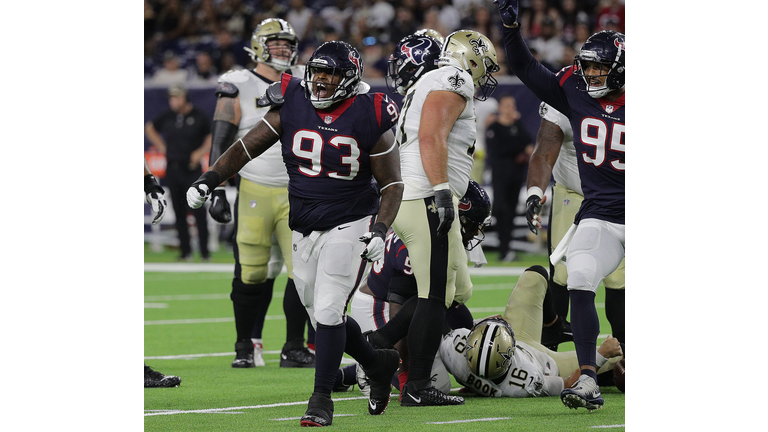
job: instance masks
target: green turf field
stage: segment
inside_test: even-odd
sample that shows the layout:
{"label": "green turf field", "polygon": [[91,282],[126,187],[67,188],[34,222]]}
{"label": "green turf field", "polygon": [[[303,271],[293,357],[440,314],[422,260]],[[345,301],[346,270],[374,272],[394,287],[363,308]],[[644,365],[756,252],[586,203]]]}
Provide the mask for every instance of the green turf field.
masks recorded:
{"label": "green turf field", "polygon": [[[235,330],[230,296],[232,273],[194,272],[144,272],[144,354],[146,363],[161,372],[180,376],[183,382],[179,388],[144,389],[144,431],[276,431],[297,429],[312,390],[314,369],[280,369],[277,359],[285,337],[285,323],[282,313],[282,298],[286,275],[281,275],[277,280],[264,331],[266,368],[233,369]],[[471,427],[510,431],[583,431],[599,429],[623,430],[625,422],[625,396],[613,387],[601,388],[606,402],[604,409],[591,413],[583,409],[571,410],[564,407],[557,397],[518,399],[490,399],[468,396],[464,406],[403,408],[398,405],[396,390],[386,412],[379,417],[367,414],[366,401],[355,385],[351,392],[334,393],[335,409],[333,427],[338,430],[399,430],[405,428],[409,431],[466,430]],[[517,276],[473,276],[474,293],[468,305],[476,318],[501,313]],[[154,253],[145,248],[145,262],[171,262],[176,254],[172,251]],[[604,293],[601,288],[596,301],[601,321],[601,341],[610,330],[604,315],[603,302]],[[506,265],[524,267],[533,264],[546,264],[545,256],[523,255],[520,261]],[[213,263],[232,263],[230,252],[213,253]],[[560,350],[573,350],[573,343],[560,344]],[[490,265],[497,265],[492,252],[489,256]]]}

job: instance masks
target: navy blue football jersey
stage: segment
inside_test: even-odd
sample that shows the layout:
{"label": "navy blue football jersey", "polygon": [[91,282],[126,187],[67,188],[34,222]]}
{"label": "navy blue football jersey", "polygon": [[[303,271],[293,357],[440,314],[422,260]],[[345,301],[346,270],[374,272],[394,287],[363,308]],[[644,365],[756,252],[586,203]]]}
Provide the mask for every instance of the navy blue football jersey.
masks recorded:
{"label": "navy blue football jersey", "polygon": [[411,267],[407,249],[405,245],[393,231],[390,231],[386,237],[385,246],[385,255],[383,259],[373,263],[372,267],[367,279],[367,284],[377,299],[387,301],[387,295],[391,278],[397,276],[413,277],[413,271]]}
{"label": "navy blue football jersey", "polygon": [[565,67],[555,74],[544,67],[533,58],[517,30],[504,29],[504,42],[510,64],[521,81],[538,97],[568,117],[573,131],[574,143],[577,153],[578,168],[585,199],[575,218],[576,223],[585,218],[594,218],[624,225],[625,215],[625,95],[610,103],[607,99],[593,98],[587,93],[577,89],[576,80],[581,79],[573,73],[574,66]]}
{"label": "navy blue football jersey", "polygon": [[369,153],[384,132],[396,125],[399,112],[395,102],[383,93],[361,94],[338,103],[325,110],[316,109],[306,97],[299,78],[282,74],[281,89],[285,100],[279,113],[283,133],[281,139],[282,155],[289,177],[288,189],[290,204],[289,227],[306,235],[313,231],[324,231],[344,223],[378,213],[379,199],[377,190],[372,180]]}

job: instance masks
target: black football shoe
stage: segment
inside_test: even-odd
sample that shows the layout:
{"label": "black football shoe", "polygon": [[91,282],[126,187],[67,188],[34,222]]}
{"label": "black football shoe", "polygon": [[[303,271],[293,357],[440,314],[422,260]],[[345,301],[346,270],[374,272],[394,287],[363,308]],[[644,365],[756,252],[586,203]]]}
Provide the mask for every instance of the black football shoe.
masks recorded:
{"label": "black football shoe", "polygon": [[304,344],[303,338],[299,340],[287,342],[282,349],[280,359],[280,367],[285,368],[315,368],[315,357]]}
{"label": "black football shoe", "polygon": [[390,400],[391,392],[391,382],[394,375],[399,367],[400,359],[398,352],[392,349],[381,349],[377,350],[378,359],[375,366],[370,369],[362,368],[369,380],[370,386],[368,408],[370,415],[379,415],[383,413],[387,407]]}
{"label": "black football shoe", "polygon": [[541,344],[553,351],[557,351],[559,344],[564,342],[573,341],[573,336],[570,322],[559,316],[557,322],[551,326],[542,328]]}
{"label": "black football shoe", "polygon": [[144,367],[144,388],[178,387],[182,380],[177,376],[165,375],[157,371],[155,371],[145,364]]}
{"label": "black football shoe", "polygon": [[236,358],[232,363],[232,368],[251,368],[255,367],[254,358],[254,347],[252,342],[249,339],[248,341],[238,342],[235,345]]}
{"label": "black football shoe", "polygon": [[330,426],[332,423],[334,407],[332,399],[328,396],[317,393],[313,393],[309,400],[308,406],[307,410],[300,420],[300,425],[303,427],[317,427]]}
{"label": "black football shoe", "polygon": [[401,406],[433,406],[456,405],[462,405],[465,403],[464,398],[457,396],[446,395],[439,390],[432,386],[430,380],[407,382],[401,392]]}

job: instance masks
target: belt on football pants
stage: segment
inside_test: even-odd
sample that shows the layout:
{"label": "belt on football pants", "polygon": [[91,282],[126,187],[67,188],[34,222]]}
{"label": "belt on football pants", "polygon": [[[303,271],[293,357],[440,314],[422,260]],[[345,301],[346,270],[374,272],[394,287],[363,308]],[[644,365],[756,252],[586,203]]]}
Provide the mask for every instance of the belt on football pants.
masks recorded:
{"label": "belt on football pants", "polygon": [[306,263],[310,257],[313,246],[315,242],[319,237],[323,233],[318,231],[313,231],[308,237],[307,244],[302,254],[301,259]]}
{"label": "belt on football pants", "polygon": [[560,242],[550,256],[550,261],[554,266],[562,259],[575,233],[577,226],[576,224],[572,224],[571,226],[565,234]]}

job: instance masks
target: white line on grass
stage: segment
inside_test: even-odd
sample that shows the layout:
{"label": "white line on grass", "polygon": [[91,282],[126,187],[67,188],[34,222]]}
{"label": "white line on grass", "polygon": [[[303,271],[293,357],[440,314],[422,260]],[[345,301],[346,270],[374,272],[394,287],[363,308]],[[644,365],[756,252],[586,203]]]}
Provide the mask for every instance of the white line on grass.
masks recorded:
{"label": "white line on grass", "polygon": [[162,309],[168,308],[168,304],[166,303],[146,303],[145,301],[144,306],[145,309],[149,308]]}
{"label": "white line on grass", "polygon": [[625,424],[622,424],[618,425],[605,425],[595,426],[591,426],[591,428],[620,428],[618,427],[624,428],[625,426]]}
{"label": "white line on grass", "polygon": [[[220,408],[193,410],[173,410],[145,412],[144,416],[170,415],[179,414],[202,413],[206,414],[211,413],[222,413],[241,410],[250,409],[270,408],[279,407],[300,405],[304,405],[308,403],[309,400],[305,401],[261,405]],[[367,395],[362,397],[338,398],[333,398],[334,402],[354,400],[368,399]],[[391,395],[395,397],[399,395]]]}
{"label": "white line on grass", "polygon": [[464,423],[484,421],[489,421],[508,420],[512,418],[506,417],[502,417],[500,418],[487,418],[477,419],[459,420],[440,422],[427,422],[427,424],[445,424]]}
{"label": "white line on grass", "polygon": [[[233,352],[222,352],[220,353],[209,353],[191,354],[177,355],[155,356],[145,356],[143,360],[190,360],[198,358],[209,357],[233,356],[237,353]],[[353,359],[346,357],[342,357],[341,364],[352,364],[356,363]],[[264,354],[271,354],[276,355],[282,352],[279,350],[270,350],[268,351],[264,351]],[[267,359],[266,362],[278,362],[280,359]]]}
{"label": "white line on grass", "polygon": [[[271,419],[269,420],[278,421],[290,421],[299,420],[303,417],[290,417],[286,418],[279,418]],[[355,416],[357,414],[338,414],[334,413],[333,416],[334,418],[339,417]]]}
{"label": "white line on grass", "polygon": [[[144,263],[144,272],[171,272],[182,273],[191,272],[234,273],[234,264],[192,263]],[[526,269],[522,267],[487,267],[475,268],[473,267],[469,269],[469,275],[486,276],[521,276]]]}

